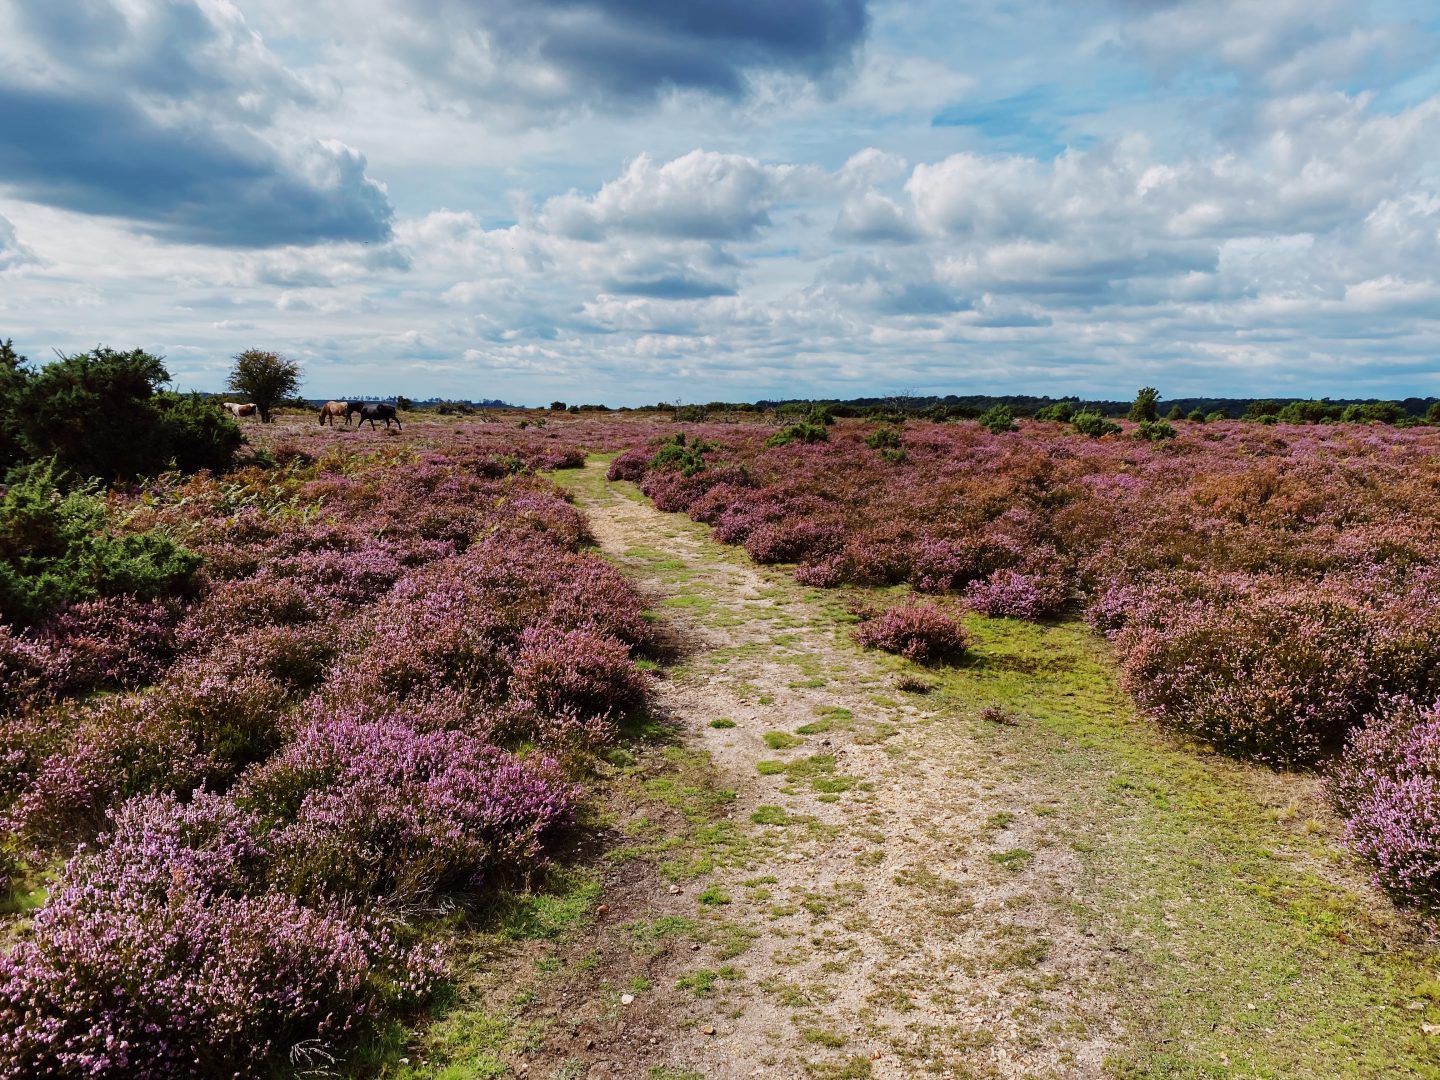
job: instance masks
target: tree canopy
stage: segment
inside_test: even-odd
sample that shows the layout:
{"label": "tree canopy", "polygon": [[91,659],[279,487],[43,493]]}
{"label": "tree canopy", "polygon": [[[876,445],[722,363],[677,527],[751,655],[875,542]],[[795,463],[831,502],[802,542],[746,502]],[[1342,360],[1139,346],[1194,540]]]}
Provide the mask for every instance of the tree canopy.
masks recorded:
{"label": "tree canopy", "polygon": [[229,389],[244,396],[256,405],[262,422],[270,422],[272,409],[284,399],[295,394],[300,384],[300,369],[298,364],[273,351],[250,348],[234,357],[235,365],[228,379]]}

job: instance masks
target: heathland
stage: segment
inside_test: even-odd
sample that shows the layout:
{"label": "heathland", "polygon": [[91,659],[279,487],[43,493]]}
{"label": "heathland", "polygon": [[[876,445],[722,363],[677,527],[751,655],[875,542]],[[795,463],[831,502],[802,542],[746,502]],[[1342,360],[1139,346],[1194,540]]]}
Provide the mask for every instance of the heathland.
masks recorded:
{"label": "heathland", "polygon": [[[104,488],[32,466],[4,491],[0,572],[0,1077],[654,1077],[1440,1077],[1440,428],[1359,422],[1049,419],[736,414],[733,423],[527,410],[463,418],[404,412],[404,430],[319,427],[313,414],[278,409],[274,423],[240,422],[249,443],[229,467],[127,478]],[[204,402],[175,402],[187,431],[210,431]]]}

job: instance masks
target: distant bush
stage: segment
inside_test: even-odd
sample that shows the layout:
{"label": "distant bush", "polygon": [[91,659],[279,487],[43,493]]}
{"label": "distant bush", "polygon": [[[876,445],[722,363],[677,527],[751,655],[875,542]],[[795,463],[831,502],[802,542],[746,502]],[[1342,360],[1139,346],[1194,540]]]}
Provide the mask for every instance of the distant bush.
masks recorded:
{"label": "distant bush", "polygon": [[789,426],[769,437],[764,444],[768,447],[780,447],[796,441],[807,444],[829,441],[829,434],[826,427],[806,420]]}
{"label": "distant bush", "polygon": [[0,614],[13,625],[32,626],[63,605],[123,594],[146,600],[186,592],[202,559],[158,532],[120,533],[109,522],[104,499],[84,488],[63,495],[56,489],[56,474],[50,466],[33,467],[0,498]]}
{"label": "distant bush", "polygon": [[1158,419],[1157,402],[1159,395],[1158,391],[1152,387],[1146,387],[1139,390],[1136,397],[1129,410],[1128,419],[1136,423],[1153,422]]}
{"label": "distant bush", "polygon": [[1157,442],[1175,438],[1177,434],[1176,429],[1166,419],[1141,421],[1135,429],[1133,437],[1144,441]]}
{"label": "distant bush", "polygon": [[1070,401],[1059,401],[1043,407],[1035,413],[1034,418],[1038,421],[1046,421],[1066,423],[1071,421],[1075,413],[1075,406]]}
{"label": "distant bush", "polygon": [[1002,404],[996,404],[984,411],[978,418],[978,423],[993,433],[998,434],[1015,431],[1017,427],[1013,411],[1010,407]]}
{"label": "distant bush", "polygon": [[1375,423],[1394,424],[1407,418],[1404,408],[1396,402],[1374,402],[1365,404],[1353,404],[1346,407],[1340,417],[1341,421],[1347,423]]}
{"label": "distant bush", "polygon": [[1286,423],[1306,423],[1311,424],[1340,419],[1344,411],[1342,407],[1327,402],[1310,400],[1312,401],[1298,401],[1287,403],[1278,413],[1279,420]]}
{"label": "distant bush", "polygon": [[1217,422],[1229,419],[1228,414],[1222,410],[1215,410],[1205,415],[1206,422]]}
{"label": "distant bush", "polygon": [[903,655],[919,663],[927,663],[942,659],[958,657],[971,645],[970,634],[954,619],[931,604],[908,604],[891,608],[874,618],[862,622],[855,632],[856,640],[863,646]]}
{"label": "distant bush", "polygon": [[1245,409],[1242,419],[1249,421],[1257,421],[1267,417],[1278,417],[1282,407],[1278,402],[1268,399],[1259,399],[1250,402]]}
{"label": "distant bush", "polygon": [[1099,438],[1106,435],[1117,433],[1122,430],[1120,425],[1108,420],[1098,412],[1083,411],[1075,413],[1072,419],[1072,424],[1075,431],[1093,438]]}
{"label": "distant bush", "polygon": [[880,427],[865,438],[865,443],[868,448],[876,450],[889,449],[898,449],[901,445],[901,435],[894,427]]}
{"label": "distant bush", "polygon": [[687,444],[685,433],[677,433],[674,437],[663,445],[648,463],[648,469],[656,471],[677,470],[684,476],[689,477],[704,470],[706,465],[703,455],[714,448],[700,439]]}
{"label": "distant bush", "polygon": [[1187,414],[1186,419],[1193,422],[1202,423],[1206,422],[1207,417],[1203,410],[1197,407]]}
{"label": "distant bush", "polygon": [[1432,424],[1440,424],[1440,401],[1436,401],[1430,405],[1426,412],[1425,419]]}

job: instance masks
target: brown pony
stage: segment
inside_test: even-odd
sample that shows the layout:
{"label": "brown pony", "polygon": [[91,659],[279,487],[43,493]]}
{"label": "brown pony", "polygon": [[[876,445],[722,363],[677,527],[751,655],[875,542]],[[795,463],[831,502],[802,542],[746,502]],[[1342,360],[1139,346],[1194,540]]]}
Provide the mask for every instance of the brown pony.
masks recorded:
{"label": "brown pony", "polygon": [[233,416],[237,418],[247,416],[256,415],[257,411],[257,406],[252,403],[243,403],[223,402],[223,407]]}
{"label": "brown pony", "polygon": [[343,416],[347,427],[351,424],[348,401],[327,401],[320,409],[319,416],[319,424],[324,425],[328,420],[332,428],[337,417]]}

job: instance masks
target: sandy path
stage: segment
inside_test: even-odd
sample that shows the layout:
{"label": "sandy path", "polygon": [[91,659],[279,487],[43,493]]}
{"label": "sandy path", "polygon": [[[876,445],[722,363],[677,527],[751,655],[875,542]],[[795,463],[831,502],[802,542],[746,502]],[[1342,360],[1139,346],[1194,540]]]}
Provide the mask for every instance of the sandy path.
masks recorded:
{"label": "sandy path", "polygon": [[[1096,1076],[1116,1034],[1102,990],[1107,957],[1076,916],[1081,866],[1070,846],[1055,840],[1042,811],[1047,795],[1024,770],[928,708],[924,695],[898,692],[889,661],[856,649],[837,613],[789,579],[709,540],[704,527],[635,499],[632,488],[603,481],[603,464],[592,463],[572,484],[603,551],[655,597],[684,647],[681,662],[658,686],[660,708],[681,725],[687,745],[707,751],[738,797],[734,816],[756,840],[741,865],[722,866],[686,892],[708,887],[728,919],[746,925],[757,937],[725,970],[713,994],[697,998],[665,1055],[711,1080],[726,1077]],[[710,727],[720,717],[736,726]]]}

